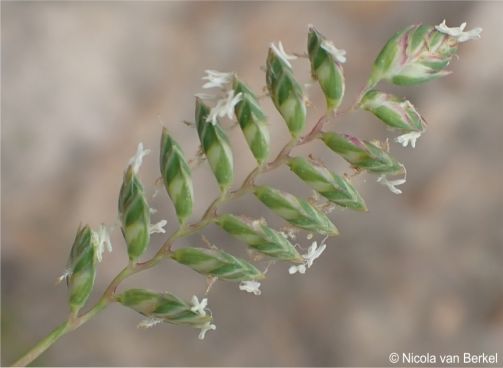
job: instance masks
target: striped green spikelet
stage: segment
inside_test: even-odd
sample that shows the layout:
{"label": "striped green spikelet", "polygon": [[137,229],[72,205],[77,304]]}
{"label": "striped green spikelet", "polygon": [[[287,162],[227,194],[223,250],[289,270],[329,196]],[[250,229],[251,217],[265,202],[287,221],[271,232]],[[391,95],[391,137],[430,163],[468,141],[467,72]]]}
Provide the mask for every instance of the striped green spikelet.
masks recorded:
{"label": "striped green spikelet", "polygon": [[321,138],[330,149],[340,155],[354,167],[358,169],[367,170],[370,172],[378,174],[397,174],[403,172],[403,166],[386,152],[375,144],[367,141],[363,141],[355,137],[345,134],[341,135],[334,132],[326,132],[322,134]]}
{"label": "striped green spikelet", "polygon": [[150,209],[145,197],[143,187],[137,175],[133,170],[132,166],[129,166],[125,174],[119,196],[119,201],[118,206],[122,232],[127,244],[129,259],[134,262],[142,255],[149,245],[150,239]]}
{"label": "striped green spikelet", "polygon": [[300,262],[302,259],[296,249],[283,235],[271,228],[257,221],[253,221],[230,214],[226,214],[219,217],[216,222],[221,228],[238,239],[242,241],[258,252],[279,260],[294,261]]}
{"label": "striped green spikelet", "polygon": [[324,235],[338,235],[338,231],[336,227],[324,213],[318,210],[306,201],[298,198],[292,195],[267,186],[260,186],[255,189],[255,195],[264,205],[293,225],[306,230],[317,232]]}
{"label": "striped green spikelet", "polygon": [[72,312],[78,311],[86,302],[93,288],[96,274],[96,254],[95,245],[93,239],[93,232],[87,225],[78,229],[70,254],[69,261],[69,269],[70,275],[68,279],[69,297],[69,304]]}
{"label": "striped green spikelet", "polygon": [[370,112],[390,127],[405,133],[412,132],[423,132],[425,129],[425,122],[412,104],[407,100],[398,98],[396,96],[375,90],[371,90],[365,94],[360,105],[361,108]]}
{"label": "striped green spikelet", "polygon": [[196,100],[196,108],[195,117],[198,133],[202,148],[220,187],[221,191],[226,191],[232,183],[233,179],[233,157],[229,141],[224,131],[218,123],[214,125],[206,121],[210,110],[198,97]]}
{"label": "striped green spikelet", "polygon": [[395,34],[386,44],[377,57],[374,63],[371,76],[369,80],[369,85],[373,86],[383,79],[387,80],[397,85],[413,85],[441,77],[451,73],[448,71],[444,70],[457,50],[457,40],[450,36],[437,31],[433,26],[421,25],[413,25]]}
{"label": "striped green spikelet", "polygon": [[356,210],[363,211],[367,210],[364,200],[347,179],[334,173],[329,171],[326,167],[315,163],[302,157],[296,157],[289,160],[288,164],[290,168],[298,177],[315,190],[330,201],[340,206]]}
{"label": "striped green spikelet", "polygon": [[298,137],[303,131],[305,127],[306,115],[306,109],[302,87],[295,79],[291,68],[277,56],[275,52],[270,47],[267,59],[266,81],[268,90],[275,106],[285,121],[291,134],[294,138]]}
{"label": "striped green spikelet", "polygon": [[176,213],[180,223],[184,224],[191,215],[193,206],[193,188],[190,168],[180,147],[169,134],[167,129],[163,128],[161,139],[160,152],[160,169],[164,184],[169,196],[173,202],[175,207]]}
{"label": "striped green spikelet", "polygon": [[242,100],[235,105],[235,114],[249,146],[255,158],[260,165],[267,159],[269,151],[270,139],[266,116],[260,106],[254,93],[242,82],[235,78],[233,87],[236,95],[241,92],[242,96]]}
{"label": "striped green spikelet", "polygon": [[322,43],[326,41],[325,37],[313,27],[310,26],[308,36],[308,52],[311,65],[311,72],[312,78],[318,81],[326,99],[327,110],[332,111],[336,109],[340,104],[344,95],[345,87],[343,71],[341,64],[328,52],[322,47]]}
{"label": "striped green spikelet", "polygon": [[129,289],[117,296],[117,301],[126,306],[147,317],[159,318],[168,323],[182,325],[187,325],[197,327],[204,325],[212,320],[211,315],[204,315],[191,311],[191,305],[188,303],[169,293],[157,293],[149,290],[141,289]]}
{"label": "striped green spikelet", "polygon": [[259,280],[265,278],[264,274],[249,262],[235,257],[223,251],[214,249],[207,249],[190,247],[186,247],[175,250],[170,256],[178,262],[185,265],[202,274],[219,278],[223,280],[236,281]]}

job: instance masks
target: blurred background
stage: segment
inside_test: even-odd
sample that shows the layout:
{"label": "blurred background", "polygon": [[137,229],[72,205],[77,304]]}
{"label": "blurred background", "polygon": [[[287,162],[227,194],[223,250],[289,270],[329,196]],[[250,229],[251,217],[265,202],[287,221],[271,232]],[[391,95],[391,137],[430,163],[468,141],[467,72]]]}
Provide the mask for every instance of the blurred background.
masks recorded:
{"label": "blurred background", "polygon": [[[312,23],[349,56],[344,66],[347,86],[345,105],[349,105],[365,82],[376,54],[393,33],[413,23],[439,24],[445,17],[451,27],[467,20],[468,28],[483,27],[483,39],[463,44],[450,66],[453,75],[413,88],[398,88],[383,84],[382,88],[410,99],[430,124],[414,151],[392,143],[391,152],[408,166],[408,180],[399,197],[375,182],[375,176],[361,174],[354,182],[370,208],[365,214],[337,209],[332,216],[342,234],[329,242],[327,251],[304,276],[289,276],[286,263],[271,267],[260,298],[240,291],[235,283],[218,282],[208,297],[217,327],[200,343],[195,329],[162,325],[146,330],[135,328],[141,317],[115,304],[60,341],[35,362],[39,365],[121,365],[284,366],[387,365],[390,352],[485,353],[503,352],[503,174],[502,159],[503,44],[501,40],[502,3],[492,2],[294,2],[243,3],[239,2],[2,2],[2,338],[2,365],[10,363],[66,317],[66,286],[54,282],[63,270],[79,223],[95,225],[115,222],[117,197],[124,168],[140,141],[153,150],[140,173],[150,196],[159,173],[157,161],[160,132],[158,114],[190,156],[195,154],[199,144],[195,130],[181,122],[193,119],[194,94],[200,92],[205,68],[236,72],[258,92],[265,86],[263,67],[269,42],[281,40],[289,52],[305,51],[307,25]],[[123,285],[170,291],[184,298],[204,293],[206,279],[168,260],[159,267],[131,278]],[[114,249],[99,266],[95,291],[88,303],[93,303],[128,259],[119,230],[112,237]],[[337,129],[369,139],[395,136],[370,114],[358,112],[337,121]],[[194,172],[196,203],[194,221],[217,194],[217,186],[205,163]],[[255,163],[238,128],[231,132],[239,184]],[[260,180],[306,197],[310,192],[285,168]],[[267,217],[274,226],[283,224],[250,196],[225,208],[233,213]],[[288,132],[269,100],[261,102],[269,115],[274,154],[288,138]],[[245,247],[213,226],[204,231],[206,238],[237,255],[245,255]],[[151,205],[159,210],[154,219],[168,218],[169,233],[178,225],[166,193],[162,189]],[[303,150],[325,160],[329,167],[340,172],[350,172],[346,163],[316,143]],[[307,90],[313,104],[308,117],[312,123],[323,113],[324,103],[316,84]],[[307,60],[294,62],[295,73],[302,84],[309,81]],[[165,235],[154,235],[149,256],[159,247]],[[204,245],[197,235],[178,244]],[[310,244],[301,233],[297,241],[306,247]]]}

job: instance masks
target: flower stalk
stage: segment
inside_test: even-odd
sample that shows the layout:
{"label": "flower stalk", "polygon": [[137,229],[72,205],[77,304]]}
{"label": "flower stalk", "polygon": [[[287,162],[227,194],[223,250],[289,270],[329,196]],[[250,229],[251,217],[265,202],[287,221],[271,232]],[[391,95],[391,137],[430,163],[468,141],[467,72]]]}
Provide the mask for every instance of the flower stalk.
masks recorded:
{"label": "flower stalk", "polygon": [[[306,98],[301,85],[295,78],[291,61],[298,58],[285,52],[282,42],[271,44],[267,58],[266,83],[272,102],[283,119],[291,137],[275,157],[268,161],[271,143],[266,118],[255,94],[236,74],[207,70],[203,88],[219,88],[219,96],[199,95],[196,100],[196,127],[201,146],[221,192],[196,222],[189,223],[195,198],[190,165],[181,148],[164,128],[161,139],[160,171],[167,192],[174,206],[180,227],[165,240],[152,258],[139,262],[150,243],[152,233],[164,233],[165,220],[151,225],[151,212],[138,173],[144,157],[150,152],[140,144],[125,173],[119,196],[119,215],[130,261],[107,287],[98,302],[85,313],[80,313],[93,287],[96,267],[106,246],[111,252],[111,245],[104,227],[95,233],[87,227],[79,229],[64,276],[69,278],[69,302],[71,311],[67,320],[53,330],[13,365],[26,366],[66,334],[86,323],[111,303],[117,302],[141,314],[146,318],[139,326],[150,327],[163,322],[200,328],[199,338],[204,339],[207,332],[216,329],[212,314],[207,313],[208,298],[198,299],[195,295],[189,303],[169,293],[160,293],[144,289],[130,289],[118,294],[117,289],[125,279],[156,266],[163,260],[175,261],[211,279],[237,282],[240,290],[257,296],[262,293],[260,287],[266,273],[250,262],[214,247],[206,248],[192,246],[172,249],[177,240],[197,233],[213,222],[256,252],[273,260],[289,263],[289,274],[304,274],[327,248],[327,238],[338,234],[338,230],[328,215],[336,205],[360,211],[367,210],[364,200],[352,185],[347,175],[337,175],[320,162],[291,154],[298,147],[319,139],[332,151],[345,159],[357,173],[365,171],[379,175],[378,181],[396,194],[402,193],[396,186],[405,184],[405,166],[390,155],[387,145],[327,130],[329,122],[359,108],[368,110],[392,128],[406,133],[396,139],[399,144],[414,146],[419,135],[424,132],[423,119],[410,103],[374,89],[382,79],[398,85],[412,85],[449,74],[444,69],[460,43],[480,36],[480,29],[464,33],[464,25],[454,29],[447,28],[444,23],[438,26],[412,26],[392,36],[377,58],[369,80],[349,109],[338,110],[344,96],[345,84],[341,64],[346,62],[346,51],[339,49],[310,25],[308,39],[308,58],[311,64],[311,77],[318,81],[326,99],[327,111],[306,133]],[[244,134],[248,147],[258,163],[237,189],[231,189],[235,173],[232,148],[222,119],[237,120]],[[270,210],[288,222],[289,230],[279,231],[269,227],[262,219],[253,219],[219,212],[223,204],[251,193]],[[266,185],[255,185],[259,177],[282,166],[288,166],[301,181],[316,191],[313,198],[305,199]],[[288,238],[295,238],[295,232],[308,231],[307,240],[317,233],[324,237],[321,242],[314,240],[305,254],[300,254]],[[390,180],[386,177],[403,173],[403,179]],[[204,100],[217,102],[211,108]]]}
{"label": "flower stalk", "polygon": [[170,257],[171,253],[171,248],[175,240],[196,234],[217,217],[216,210],[231,200],[239,198],[253,191],[255,179],[260,175],[269,172],[286,163],[292,150],[297,146],[308,142],[304,140],[300,139],[289,141],[275,158],[262,168],[252,170],[239,188],[233,191],[218,197],[210,204],[200,220],[188,226],[182,226],[165,241],[155,255],[147,261],[140,263],[131,263],[120,272],[108,286],[97,303],[86,313],[74,319],[70,324],[70,319],[63,323],[52,331],[15,362],[12,366],[26,366],[32,362],[66,334],[76,329],[91,319],[110,304],[115,301],[116,290],[121,283],[126,279],[138,273],[152,268],[158,265],[161,261]]}

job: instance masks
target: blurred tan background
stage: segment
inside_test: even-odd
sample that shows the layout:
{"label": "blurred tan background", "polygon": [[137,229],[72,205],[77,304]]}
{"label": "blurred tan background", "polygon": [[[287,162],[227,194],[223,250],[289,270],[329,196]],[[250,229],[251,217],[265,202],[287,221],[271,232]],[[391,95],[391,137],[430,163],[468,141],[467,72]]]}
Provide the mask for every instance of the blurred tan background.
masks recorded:
{"label": "blurred tan background", "polygon": [[[295,3],[97,2],[2,2],[2,365],[10,363],[65,318],[67,311],[65,286],[53,284],[63,270],[78,223],[112,223],[116,215],[116,203],[123,170],[139,141],[153,149],[140,172],[149,194],[158,173],[159,114],[191,157],[198,147],[197,133],[180,122],[193,119],[193,95],[199,92],[204,69],[235,71],[258,91],[265,85],[262,67],[270,41],[282,40],[288,51],[305,51],[307,25],[311,23],[348,53],[346,105],[350,103],[367,78],[374,58],[391,34],[412,23],[439,24],[444,17],[452,27],[468,20],[468,28],[483,27],[483,39],[464,44],[450,66],[454,75],[414,88],[381,87],[411,99],[430,124],[414,151],[392,144],[392,153],[407,165],[409,176],[402,195],[397,197],[375,182],[375,176],[363,175],[354,180],[371,210],[365,214],[336,210],[333,217],[342,234],[330,243],[326,252],[304,276],[288,276],[286,264],[276,264],[269,272],[260,297],[240,292],[235,284],[219,282],[208,297],[217,327],[202,343],[193,329],[163,325],[147,330],[135,329],[141,316],[115,305],[60,341],[36,362],[40,365],[268,365],[273,366],[386,365],[390,352],[474,353],[503,351],[503,188],[502,155],[503,49],[501,25],[503,3],[407,2]],[[184,298],[204,292],[205,279],[169,261],[129,280],[126,285],[171,291]],[[113,234],[114,253],[105,255],[90,302],[94,302],[127,259],[119,230]],[[379,121],[366,113],[358,112],[339,121],[337,130],[369,138],[392,136]],[[194,220],[218,192],[208,168],[203,164],[194,174],[197,201]],[[238,128],[231,132],[239,183],[254,163]],[[310,193],[286,169],[262,180],[304,196]],[[282,224],[251,197],[227,207],[230,212],[268,217],[274,225]],[[275,153],[287,138],[287,131],[269,101],[262,101],[270,118]],[[168,218],[170,232],[178,225],[165,191],[151,202],[159,211],[153,219]],[[244,247],[212,226],[203,233],[212,241],[241,256]],[[348,165],[316,143],[308,149],[341,173]],[[321,114],[324,105],[316,85],[308,91],[313,104],[309,117],[312,122]],[[300,81],[308,82],[308,62],[301,60],[294,63]],[[155,234],[149,255],[157,248],[165,236]],[[202,245],[199,236],[178,244]]]}

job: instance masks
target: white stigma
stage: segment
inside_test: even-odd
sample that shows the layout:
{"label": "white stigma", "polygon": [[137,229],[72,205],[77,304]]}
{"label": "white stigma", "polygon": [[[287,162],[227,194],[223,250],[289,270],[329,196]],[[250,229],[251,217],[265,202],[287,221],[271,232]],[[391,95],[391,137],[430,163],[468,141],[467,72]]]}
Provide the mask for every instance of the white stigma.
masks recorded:
{"label": "white stigma", "polygon": [[158,222],[150,225],[149,230],[150,234],[159,233],[164,233],[166,232],[164,228],[167,224],[167,220],[162,220]]}
{"label": "white stigma", "polygon": [[336,62],[341,63],[345,63],[347,59],[346,56],[346,52],[345,50],[336,48],[332,41],[327,40],[323,40],[321,44],[321,48],[325,50],[327,52],[333,57]]}
{"label": "white stigma", "polygon": [[70,268],[66,268],[63,273],[58,277],[57,284],[61,283],[64,279],[65,280],[71,276],[73,272],[72,271]]}
{"label": "white stigma", "polygon": [[106,248],[110,254],[112,251],[112,247],[109,230],[107,228],[104,224],[101,224],[97,230],[92,232],[92,239],[94,247],[95,247],[97,260],[100,262],[102,261],[102,257],[105,249]]}
{"label": "white stigma", "polygon": [[201,316],[206,316],[206,309],[208,302],[207,298],[203,298],[200,302],[195,294],[192,298],[191,302],[192,306],[190,310],[195,313]]}
{"label": "white stigma", "polygon": [[217,101],[216,105],[211,109],[206,121],[214,125],[217,123],[217,119],[218,117],[222,118],[226,116],[232,120],[234,115],[234,106],[242,100],[242,94],[241,92],[236,95],[234,94],[234,90],[229,90],[226,95],[226,96],[221,99]]}
{"label": "white stigma", "polygon": [[143,144],[141,141],[138,145],[137,150],[135,154],[130,160],[128,164],[129,165],[131,165],[134,173],[137,174],[142,164],[143,160],[143,158],[151,152],[151,150],[149,149],[144,149]]}
{"label": "white stigma", "polygon": [[158,324],[163,322],[163,319],[154,317],[153,317],[142,320],[137,326],[139,328],[149,328],[154,326]]}
{"label": "white stigma", "polygon": [[482,32],[482,28],[478,27],[466,32],[464,30],[467,24],[466,22],[462,23],[459,27],[447,27],[445,18],[442,23],[436,26],[435,25],[435,29],[440,32],[448,35],[457,39],[458,42],[462,43],[473,39],[477,39],[481,37],[480,34]]}
{"label": "white stigma", "polygon": [[411,147],[415,149],[416,142],[418,138],[422,135],[422,132],[417,132],[413,131],[399,136],[395,138],[395,141],[400,144],[404,147],[407,147],[410,142]]}
{"label": "white stigma", "polygon": [[406,182],[406,178],[394,180],[388,180],[385,174],[382,174],[376,181],[387,187],[392,193],[397,194],[397,195],[402,193],[402,191],[396,187],[405,183]]}
{"label": "white stigma", "polygon": [[288,67],[292,68],[292,66],[289,61],[289,60],[293,60],[297,59],[297,56],[293,55],[287,54],[284,49],[281,41],[279,41],[277,46],[273,44],[272,42],[270,46],[273,51]]}
{"label": "white stigma", "polygon": [[209,321],[204,324],[197,327],[201,330],[198,337],[201,341],[202,340],[204,339],[207,332],[208,331],[212,330],[216,330],[216,325],[212,324]]}
{"label": "white stigma", "polygon": [[207,75],[201,78],[208,81],[202,87],[203,89],[207,89],[216,87],[220,88],[224,88],[227,84],[231,82],[233,77],[233,73],[229,73],[212,70],[205,70]]}
{"label": "white stigma", "polygon": [[320,247],[315,240],[308,249],[307,253],[301,256],[304,260],[302,264],[298,265],[293,265],[289,267],[289,273],[294,274],[298,272],[301,274],[305,273],[307,269],[311,267],[316,259],[319,258],[326,248],[326,244],[324,242],[326,238],[321,242]]}
{"label": "white stigma", "polygon": [[261,295],[261,291],[260,289],[261,283],[253,280],[249,281],[242,281],[239,285],[239,289],[246,292],[251,293],[255,295]]}

